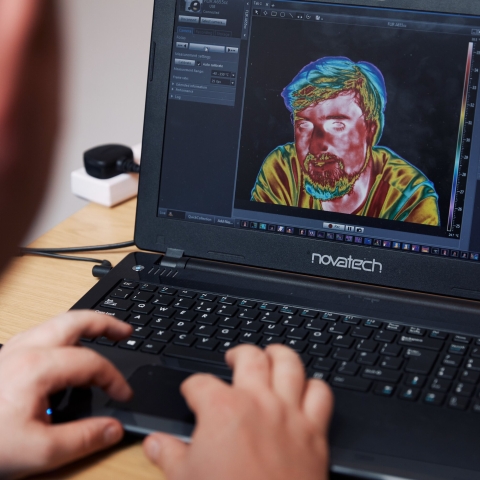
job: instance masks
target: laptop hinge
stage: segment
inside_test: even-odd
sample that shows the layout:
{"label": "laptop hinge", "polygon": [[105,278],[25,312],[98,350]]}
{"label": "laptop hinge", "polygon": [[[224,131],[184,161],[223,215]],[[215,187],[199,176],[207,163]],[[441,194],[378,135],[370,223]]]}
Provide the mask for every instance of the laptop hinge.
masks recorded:
{"label": "laptop hinge", "polygon": [[168,248],[160,263],[162,267],[177,269],[184,269],[189,258],[184,257],[184,251],[179,249]]}

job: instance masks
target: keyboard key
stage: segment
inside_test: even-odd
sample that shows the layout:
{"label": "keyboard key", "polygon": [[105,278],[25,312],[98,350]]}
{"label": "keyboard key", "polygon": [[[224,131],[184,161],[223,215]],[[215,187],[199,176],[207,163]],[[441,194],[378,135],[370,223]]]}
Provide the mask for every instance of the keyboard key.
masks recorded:
{"label": "keyboard key", "polygon": [[162,344],[156,343],[148,342],[143,345],[141,351],[145,353],[155,354],[159,354],[162,350],[164,348]]}
{"label": "keyboard key", "polygon": [[173,321],[168,319],[162,318],[158,318],[151,322],[149,326],[154,329],[167,330],[172,327],[174,323]]}
{"label": "keyboard key", "polygon": [[300,315],[302,317],[314,319],[318,317],[319,313],[319,312],[314,310],[304,309],[305,310],[301,310]]}
{"label": "keyboard key", "polygon": [[141,292],[136,292],[132,298],[131,299],[132,301],[142,303],[146,303],[150,301],[153,296],[151,293],[145,292],[143,292],[139,291]]}
{"label": "keyboard key", "polygon": [[396,335],[395,333],[387,331],[381,330],[375,335],[374,339],[377,341],[384,343],[392,343],[395,341]]}
{"label": "keyboard key", "polygon": [[473,358],[480,358],[480,348],[476,347],[474,348],[473,348],[470,354]]}
{"label": "keyboard key", "polygon": [[134,328],[134,329],[131,336],[134,338],[147,339],[153,331],[151,328],[141,327],[142,326],[138,326]]}
{"label": "keyboard key", "polygon": [[148,292],[155,292],[157,289],[157,287],[153,285],[151,285],[147,283],[144,283],[139,285],[139,289]]}
{"label": "keyboard key", "polygon": [[375,351],[378,345],[376,342],[369,340],[360,340],[357,345],[357,350],[370,353],[376,352]]}
{"label": "keyboard key", "polygon": [[466,368],[467,370],[480,371],[480,359],[472,359],[472,358],[467,361]]}
{"label": "keyboard key", "polygon": [[[268,327],[272,326],[273,327],[278,327],[275,325],[266,325],[261,323],[261,322],[249,320],[247,320],[241,323],[240,330],[245,331],[256,333],[260,333],[264,326]],[[266,329],[264,333],[270,335],[275,335],[275,330],[271,331]],[[284,327],[281,327],[282,330],[284,330]],[[272,332],[274,333],[269,333]]]}
{"label": "keyboard key", "polygon": [[352,337],[364,339],[369,339],[372,334],[372,330],[361,326],[356,326],[358,327],[353,328],[351,335]]}
{"label": "keyboard key", "polygon": [[[264,332],[263,330],[264,335],[275,336],[281,336],[285,333],[286,328],[280,325],[268,324],[269,325],[265,325],[265,327]],[[300,329],[290,329],[295,331],[299,330],[299,335],[295,336],[287,336],[287,338],[291,338],[296,339],[303,340],[307,334],[307,332],[303,331]],[[264,326],[261,324],[258,325],[260,329]],[[302,332],[303,334],[303,339],[302,336]],[[258,323],[260,322],[255,322]]]}
{"label": "keyboard key", "polygon": [[199,312],[210,313],[211,313],[215,310],[216,306],[216,305],[208,301],[201,301],[203,302],[198,302],[195,306],[195,310]]}
{"label": "keyboard key", "polygon": [[[355,363],[351,362],[342,362],[339,366],[336,372],[342,375],[346,375],[355,376],[358,372],[360,368],[360,366]],[[319,359],[317,360],[321,360],[323,359]]]}
{"label": "keyboard key", "polygon": [[340,316],[340,315],[328,312],[326,313],[323,314],[322,318],[324,320],[336,322],[339,320]]}
{"label": "keyboard key", "polygon": [[290,339],[285,342],[285,345],[291,348],[297,352],[297,353],[301,353],[305,350],[307,346],[307,342],[300,341],[298,340]]}
{"label": "keyboard key", "polygon": [[452,382],[448,380],[436,378],[432,382],[429,389],[434,390],[440,392],[446,392],[450,389]]}
{"label": "keyboard key", "polygon": [[219,318],[215,315],[209,314],[202,314],[198,317],[197,322],[198,323],[208,325],[215,325],[215,324]]}
{"label": "keyboard key", "polygon": [[351,361],[353,358],[355,353],[351,350],[349,350],[342,348],[337,348],[334,353],[333,356],[334,359],[345,361]]}
{"label": "keyboard key", "polygon": [[304,322],[304,320],[298,317],[290,316],[291,315],[284,317],[282,324],[288,326],[293,327],[297,327],[297,328],[302,326]]}
{"label": "keyboard key", "polygon": [[129,318],[130,314],[125,312],[116,310],[114,311],[104,309],[100,308],[98,308],[94,310],[94,312],[99,314],[109,316],[115,318],[119,320],[125,321]]}
{"label": "keyboard key", "polygon": [[424,403],[431,405],[437,406],[441,406],[443,404],[445,397],[445,395],[441,393],[433,392],[429,392],[425,395],[424,399]]}
{"label": "keyboard key", "polygon": [[240,334],[239,341],[241,343],[251,344],[255,345],[259,343],[262,338],[261,335],[249,332],[245,332]]}
{"label": "keyboard key", "polygon": [[403,360],[400,358],[387,357],[383,357],[380,363],[381,368],[385,368],[393,370],[399,370],[403,364]]}
{"label": "keyboard key", "polygon": [[257,305],[257,303],[249,300],[242,300],[241,302],[240,300],[239,306],[243,308],[248,308],[252,309],[256,307]]}
{"label": "keyboard key", "polygon": [[372,383],[371,381],[363,379],[356,377],[352,377],[344,375],[334,375],[331,382],[333,386],[347,389],[356,391],[365,392],[369,389]]}
{"label": "keyboard key", "polygon": [[176,322],[172,328],[173,333],[174,332],[187,334],[191,332],[194,328],[194,325],[190,323],[186,322],[178,321],[180,322]]}
{"label": "keyboard key", "polygon": [[125,311],[129,310],[134,304],[130,301],[117,299],[112,299],[111,298],[104,300],[98,307],[102,308]]}
{"label": "keyboard key", "polygon": [[329,334],[324,332],[314,331],[315,332],[311,332],[308,338],[308,341],[314,343],[318,343],[325,344],[329,342],[332,337],[333,336]]}
{"label": "keyboard key", "polygon": [[133,306],[132,312],[146,315],[150,314],[153,310],[154,308],[151,304],[140,303]]}
{"label": "keyboard key", "polygon": [[348,332],[350,328],[348,325],[340,323],[334,323],[332,326],[327,329],[328,332],[333,334],[346,335]]}
{"label": "keyboard key", "polygon": [[224,329],[220,330],[216,337],[217,338],[221,340],[232,341],[236,340],[239,334],[238,331],[230,329],[226,328],[228,329]]}
{"label": "keyboard key", "polygon": [[136,289],[138,285],[136,282],[131,282],[133,281],[124,280],[120,285],[121,288],[134,289]]}
{"label": "keyboard key", "polygon": [[260,310],[263,311],[267,311],[272,312],[276,310],[276,305],[268,303],[262,303],[259,307]]}
{"label": "keyboard key", "polygon": [[153,305],[168,306],[170,306],[174,300],[174,298],[170,296],[164,295],[158,295],[152,302]]}
{"label": "keyboard key", "polygon": [[275,336],[267,336],[269,337],[264,337],[261,343],[262,348],[263,347],[267,347],[268,345],[275,344],[284,344],[284,342],[285,342],[283,338]]}
{"label": "keyboard key", "polygon": [[371,366],[375,365],[378,360],[379,356],[378,354],[363,352],[359,354],[358,353],[356,360],[358,364]]}
{"label": "keyboard key", "polygon": [[479,372],[464,370],[466,371],[463,371],[460,377],[460,380],[464,382],[472,383],[473,384],[477,384],[479,380],[480,376]]}
{"label": "keyboard key", "polygon": [[326,372],[320,371],[316,371],[313,369],[309,369],[308,373],[307,374],[308,378],[312,378],[321,380],[326,381],[328,380],[329,374]]}
{"label": "keyboard key", "polygon": [[197,342],[196,344],[196,348],[199,349],[207,350],[211,351],[215,350],[219,343],[217,340],[210,338],[200,338]]}
{"label": "keyboard key", "polygon": [[440,340],[445,340],[448,338],[448,334],[445,334],[447,333],[435,330],[431,332],[429,336],[432,338]]}
{"label": "keyboard key", "polygon": [[443,341],[437,340],[436,339],[414,336],[409,336],[405,335],[400,337],[398,343],[402,345],[411,346],[415,348],[422,348],[435,351],[440,351],[443,346]]}
{"label": "keyboard key", "polygon": [[236,304],[236,299],[232,297],[227,296],[223,296],[219,299],[218,303],[219,303],[223,305],[227,305],[232,306]]}
{"label": "keyboard key", "polygon": [[337,363],[333,360],[325,358],[317,358],[314,363],[313,366],[314,370],[319,370],[329,372],[333,370],[336,364]]}
{"label": "keyboard key", "polygon": [[426,332],[426,330],[422,328],[416,327],[409,327],[407,330],[408,335],[424,336]]}
{"label": "keyboard key", "polygon": [[185,348],[180,346],[174,345],[170,345],[165,348],[163,354],[165,356],[183,359],[190,360],[198,362],[211,364],[219,366],[226,367],[226,364],[224,359],[224,355],[216,352],[212,352],[206,351],[200,349],[196,349]]}
{"label": "keyboard key", "polygon": [[453,390],[454,394],[458,395],[463,396],[471,397],[473,394],[475,390],[475,386],[471,384],[460,382],[455,385],[455,386]]}
{"label": "keyboard key", "polygon": [[113,291],[110,295],[110,297],[115,298],[126,300],[132,293],[132,291],[128,289],[117,288],[117,289]]}
{"label": "keyboard key", "polygon": [[172,305],[176,308],[187,310],[189,310],[195,305],[195,301],[190,299],[182,298],[181,298]]}
{"label": "keyboard key", "polygon": [[184,334],[180,334],[175,337],[173,342],[176,346],[177,345],[188,347],[191,347],[196,342],[197,338],[192,335]]}
{"label": "keyboard key", "polygon": [[309,332],[304,329],[298,328],[289,328],[287,332],[286,337],[288,338],[300,340],[305,340]]}
{"label": "keyboard key", "polygon": [[170,287],[160,287],[159,292],[161,294],[170,295],[174,296],[177,292],[178,291]]}
{"label": "keyboard key", "polygon": [[447,402],[447,406],[450,408],[460,410],[465,410],[467,409],[470,402],[470,398],[454,395],[448,398]]}
{"label": "keyboard key", "polygon": [[421,390],[416,388],[408,388],[402,387],[399,392],[399,398],[405,400],[409,401],[413,401],[417,400],[420,394]]}
{"label": "keyboard key", "polygon": [[176,313],[174,317],[176,320],[180,320],[184,321],[191,322],[197,317],[197,314],[191,311],[185,310],[181,310]]}
{"label": "keyboard key", "polygon": [[382,324],[380,321],[372,319],[368,319],[364,321],[364,326],[377,329],[381,328]]}
{"label": "keyboard key", "polygon": [[196,293],[192,291],[188,290],[181,290],[178,295],[181,297],[186,298],[193,299],[196,297]]}
{"label": "keyboard key", "polygon": [[278,314],[269,312],[264,312],[266,313],[263,313],[260,319],[260,321],[267,323],[278,323],[282,318],[282,316]]}
{"label": "keyboard key", "polygon": [[232,317],[236,314],[238,310],[236,307],[230,306],[222,306],[217,310],[216,314],[220,316]]}
{"label": "keyboard key", "polygon": [[450,380],[454,378],[457,372],[457,370],[453,368],[449,367],[441,367],[438,371],[437,373],[437,377],[448,380]]}
{"label": "keyboard key", "polygon": [[425,385],[427,378],[426,376],[422,375],[417,375],[411,374],[406,377],[405,384],[409,386],[421,388]]}
{"label": "keyboard key", "polygon": [[471,337],[466,336],[462,335],[455,335],[453,339],[454,342],[456,343],[460,343],[469,344],[471,341]]}
{"label": "keyboard key", "polygon": [[288,306],[284,306],[280,309],[280,313],[283,314],[290,315],[294,315],[297,313],[298,309]]}
{"label": "keyboard key", "polygon": [[353,325],[358,325],[360,324],[362,320],[360,317],[350,316],[344,316],[342,321],[345,323]]}
{"label": "keyboard key", "polygon": [[414,373],[428,375],[432,369],[437,359],[437,354],[426,351],[424,351],[413,349],[407,349],[405,356],[408,360],[405,370],[410,373]]}
{"label": "keyboard key", "polygon": [[317,344],[313,344],[308,351],[308,354],[316,356],[327,357],[331,351],[331,347],[325,345]]}
{"label": "keyboard key", "polygon": [[226,341],[222,343],[221,343],[219,347],[218,348],[218,352],[219,352],[223,354],[228,350],[237,346],[238,345],[238,341],[230,342],[232,341]]}
{"label": "keyboard key", "polygon": [[217,330],[216,328],[208,326],[203,325],[199,325],[196,329],[195,328],[194,335],[198,336],[207,337],[209,338],[214,336]]}
{"label": "keyboard key", "polygon": [[218,324],[219,327],[223,329],[226,328],[234,329],[238,328],[241,323],[241,321],[235,318],[230,318],[226,317],[228,318],[221,318]]}
{"label": "keyboard key", "polygon": [[442,361],[442,364],[449,367],[458,368],[460,367],[463,361],[462,357],[456,355],[446,354]]}
{"label": "keyboard key", "polygon": [[160,306],[155,309],[153,313],[154,316],[165,318],[169,318],[173,316],[178,311],[170,307],[166,307]]}
{"label": "keyboard key", "polygon": [[139,314],[135,314],[130,317],[129,322],[131,324],[141,326],[145,326],[151,321],[151,317],[146,315]]}
{"label": "keyboard key", "polygon": [[392,357],[396,357],[400,355],[403,349],[400,346],[396,345],[388,344],[384,344],[380,351],[380,354],[385,355]]}
{"label": "keyboard key", "polygon": [[404,328],[402,325],[392,323],[388,323],[385,328],[386,330],[398,333],[402,332]]}
{"label": "keyboard key", "polygon": [[354,339],[340,335],[336,337],[335,336],[332,343],[334,346],[348,349],[352,348],[352,347],[354,343]]}
{"label": "keyboard key", "polygon": [[309,330],[323,331],[327,324],[327,322],[323,320],[315,319],[311,320],[309,320],[306,325],[305,328]]}
{"label": "keyboard key", "polygon": [[239,314],[237,316],[242,319],[247,320],[255,320],[258,318],[259,314],[256,310],[244,308],[245,309],[240,310]]}
{"label": "keyboard key", "polygon": [[143,342],[140,340],[129,338],[131,339],[124,340],[118,343],[118,347],[124,349],[132,350],[136,350],[141,346]]}
{"label": "keyboard key", "polygon": [[394,371],[381,368],[377,368],[365,367],[361,375],[362,377],[367,378],[394,384],[398,383],[400,379],[402,374],[399,372]]}
{"label": "keyboard key", "polygon": [[385,396],[386,397],[391,397],[393,394],[396,386],[392,385],[383,383],[379,383],[375,385],[373,392],[377,395]]}
{"label": "keyboard key", "polygon": [[466,351],[467,353],[468,346],[463,344],[451,344],[448,349],[449,353],[455,354],[458,355],[465,355]]}
{"label": "keyboard key", "polygon": [[158,330],[151,336],[150,340],[159,342],[166,343],[170,342],[175,336],[174,334],[165,330]]}

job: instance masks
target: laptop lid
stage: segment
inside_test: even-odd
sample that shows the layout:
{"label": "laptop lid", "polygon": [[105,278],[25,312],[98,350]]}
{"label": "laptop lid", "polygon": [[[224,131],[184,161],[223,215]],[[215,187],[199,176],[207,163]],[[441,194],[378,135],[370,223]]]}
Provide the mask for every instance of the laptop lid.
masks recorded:
{"label": "laptop lid", "polygon": [[276,1],[266,0],[156,0],[155,6],[135,240],[141,249],[163,252],[172,247],[189,256],[280,270],[480,300],[479,270],[480,234],[480,123],[476,106],[480,75],[480,5],[475,0],[384,0]]}

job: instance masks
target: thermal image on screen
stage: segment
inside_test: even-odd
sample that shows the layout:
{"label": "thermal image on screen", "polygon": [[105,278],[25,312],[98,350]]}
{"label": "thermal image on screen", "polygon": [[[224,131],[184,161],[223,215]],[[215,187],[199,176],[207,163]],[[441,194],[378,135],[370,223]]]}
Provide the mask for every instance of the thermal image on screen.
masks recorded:
{"label": "thermal image on screen", "polygon": [[384,129],[387,94],[384,77],[379,69],[371,63],[361,61],[356,63],[345,57],[323,57],[305,66],[285,88],[281,94],[293,124],[294,141],[277,147],[264,159],[251,194],[251,201],[264,203],[349,214],[435,226],[440,226],[438,195],[432,182],[417,168],[388,148],[378,145]]}

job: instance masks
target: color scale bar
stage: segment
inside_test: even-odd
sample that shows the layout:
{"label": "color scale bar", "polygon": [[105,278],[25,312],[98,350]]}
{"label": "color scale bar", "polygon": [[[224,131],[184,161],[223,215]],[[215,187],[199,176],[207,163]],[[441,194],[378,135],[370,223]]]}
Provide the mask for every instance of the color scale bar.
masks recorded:
{"label": "color scale bar", "polygon": [[473,42],[469,42],[466,70],[464,88],[462,105],[460,123],[458,135],[454,173],[451,197],[447,231],[450,232],[453,230],[453,224],[455,204],[456,193],[459,174],[462,146],[463,133],[465,128],[466,112],[468,93],[470,74],[471,74],[473,50]]}

